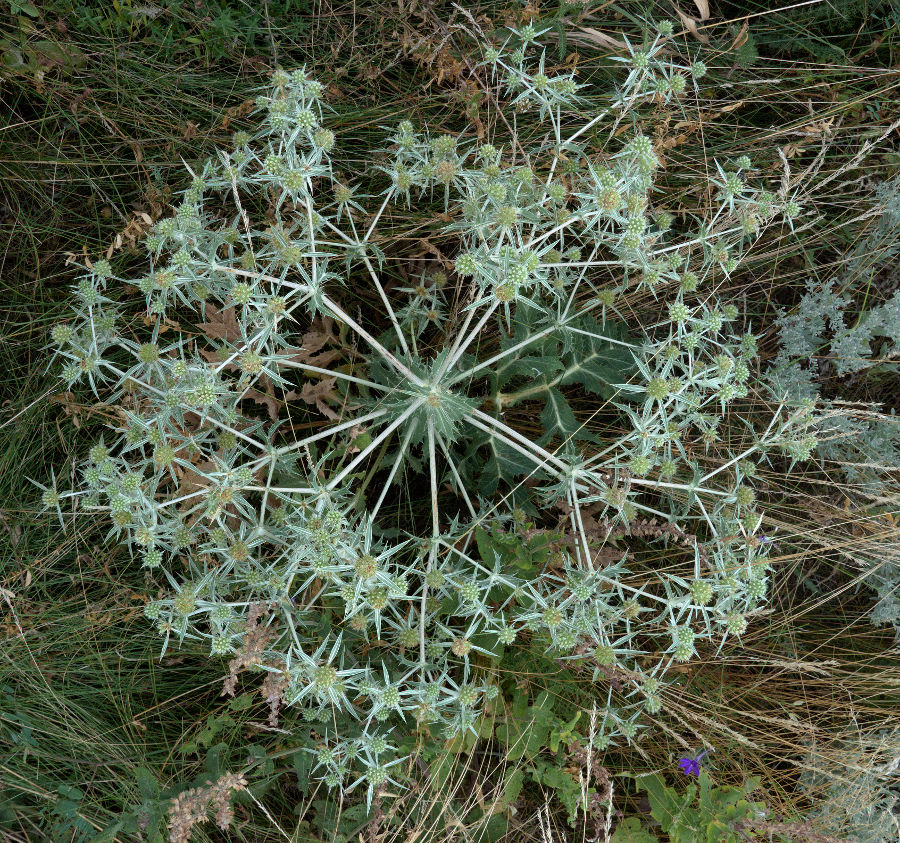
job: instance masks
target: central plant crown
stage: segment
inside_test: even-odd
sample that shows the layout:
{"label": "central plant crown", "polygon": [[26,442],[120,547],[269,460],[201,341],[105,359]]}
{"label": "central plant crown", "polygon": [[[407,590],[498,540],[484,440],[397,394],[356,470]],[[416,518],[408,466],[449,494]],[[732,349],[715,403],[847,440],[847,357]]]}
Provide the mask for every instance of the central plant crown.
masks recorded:
{"label": "central plant crown", "polygon": [[[303,70],[275,72],[270,89],[255,100],[261,123],[197,172],[174,217],[160,221],[147,240],[151,268],[135,285],[145,297],[148,335],[120,329],[122,283],[105,260],[95,263],[77,284],[76,319],[53,330],[66,382],[108,387],[120,408],[111,443],[92,447],[79,492],[44,491],[48,507],[77,495],[83,508],[109,512],[114,534],[134,548],[168,594],[145,609],[165,639],[201,641],[230,661],[230,690],[242,668],[264,668],[269,699],[302,706],[306,720],[321,725],[316,768],[332,786],[378,788],[397,772],[403,738],[417,726],[450,738],[479,730],[479,717],[500,691],[491,668],[514,643],[538,647],[607,679],[598,742],[635,738],[642,713],[658,713],[668,667],[691,658],[699,641],[739,636],[767,592],[767,566],[753,484],[757,462],[774,450],[802,459],[814,444],[802,437],[802,419],[777,406],[763,431],[748,419],[740,447],[730,448],[727,432],[751,386],[757,340],[713,293],[768,222],[797,215],[797,203],[750,186],[752,163],[743,157],[714,167],[711,207],[702,219],[676,218],[653,201],[659,159],[649,136],[635,132],[593,154],[594,137],[636,117],[641,103],[679,103],[705,72],[703,64],[660,60],[661,38],[631,53],[622,89],[601,108],[584,98],[571,74],[549,76],[542,54],[535,66],[524,55],[536,33],[526,27],[507,48],[486,50],[486,64],[505,87],[512,109],[537,109],[547,139],[523,150],[519,136],[481,144],[446,134],[430,135],[404,120],[390,136],[393,154],[381,203],[368,218],[369,199],[336,176],[322,86]],[[447,213],[443,234],[455,238],[453,262],[404,289],[389,286],[375,235],[385,212],[418,202]],[[650,290],[660,313],[644,326],[622,305],[623,293]],[[572,400],[597,412],[578,418]]]}

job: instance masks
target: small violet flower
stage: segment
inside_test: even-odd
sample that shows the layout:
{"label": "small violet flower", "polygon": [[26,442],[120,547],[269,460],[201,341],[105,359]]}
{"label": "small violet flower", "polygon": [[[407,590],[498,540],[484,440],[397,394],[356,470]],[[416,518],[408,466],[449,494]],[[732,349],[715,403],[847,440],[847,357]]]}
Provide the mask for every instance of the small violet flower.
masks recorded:
{"label": "small violet flower", "polygon": [[692,757],[683,757],[679,759],[678,764],[684,774],[690,776],[699,776],[700,770],[700,763],[702,758],[712,750],[705,750]]}

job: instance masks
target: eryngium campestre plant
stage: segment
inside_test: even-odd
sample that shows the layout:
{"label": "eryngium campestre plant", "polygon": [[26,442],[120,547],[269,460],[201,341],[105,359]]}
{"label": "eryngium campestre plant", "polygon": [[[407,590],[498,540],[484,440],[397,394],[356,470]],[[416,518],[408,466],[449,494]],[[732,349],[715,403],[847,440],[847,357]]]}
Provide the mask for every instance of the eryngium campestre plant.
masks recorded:
{"label": "eryngium campestre plant", "polygon": [[[108,436],[90,449],[79,490],[44,487],[44,504],[58,511],[74,496],[81,511],[109,513],[112,535],[128,545],[168,595],[145,608],[165,642],[204,641],[213,655],[269,672],[274,687],[311,722],[323,722],[316,769],[330,786],[375,788],[399,776],[400,739],[418,729],[449,737],[476,730],[481,707],[499,691],[490,669],[517,638],[618,682],[605,685],[600,743],[636,737],[642,712],[658,713],[667,668],[692,658],[700,641],[720,643],[742,634],[767,595],[767,542],[760,540],[754,476],[760,460],[807,458],[816,441],[806,434],[807,416],[772,401],[762,422],[746,399],[755,388],[756,338],[715,294],[768,223],[788,224],[801,211],[794,199],[752,185],[753,166],[745,157],[714,164],[706,216],[675,215],[656,202],[657,152],[649,135],[609,131],[640,119],[642,106],[689,101],[704,65],[661,59],[659,37],[623,59],[629,72],[602,110],[588,103],[572,74],[554,75],[525,56],[532,31],[486,51],[483,63],[513,110],[531,109],[546,128],[545,142],[523,149],[517,136],[479,144],[466,135],[430,134],[404,119],[392,132],[382,197],[360,196],[331,163],[337,146],[320,85],[303,70],[277,71],[255,102],[259,125],[193,174],[180,206],[147,237],[149,268],[141,279],[118,278],[106,261],[95,262],[77,282],[75,317],[51,332],[67,388],[83,382],[118,410]],[[386,208],[399,215],[415,203],[446,213],[447,268],[406,289],[388,286],[376,234]],[[536,565],[509,565],[502,548],[543,534],[555,537]],[[660,304],[642,324],[621,302],[645,289]],[[143,312],[124,326],[126,293],[136,287],[144,298]],[[604,424],[579,422],[569,401],[602,409]]]}

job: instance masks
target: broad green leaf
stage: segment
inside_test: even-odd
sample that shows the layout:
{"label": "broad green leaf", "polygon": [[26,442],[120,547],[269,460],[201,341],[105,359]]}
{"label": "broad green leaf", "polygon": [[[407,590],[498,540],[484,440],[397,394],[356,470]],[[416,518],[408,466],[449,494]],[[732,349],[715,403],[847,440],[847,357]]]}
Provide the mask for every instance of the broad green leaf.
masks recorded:
{"label": "broad green leaf", "polygon": [[500,840],[507,834],[508,828],[508,820],[506,816],[502,814],[494,814],[488,818],[484,828],[484,835],[479,838],[487,843],[493,843]]}
{"label": "broad green leaf", "polygon": [[541,415],[541,419],[546,435],[542,440],[556,436],[564,440],[578,433],[580,426],[562,393],[555,388],[549,390],[547,394],[547,403]]}
{"label": "broad green leaf", "polygon": [[610,843],[658,843],[658,838],[644,830],[641,826],[639,819],[635,817],[630,817],[623,820],[616,828],[610,839]]}
{"label": "broad green leaf", "polygon": [[292,755],[292,760],[293,768],[297,777],[297,784],[300,791],[304,794],[308,792],[310,781],[310,772],[313,766],[314,757],[312,753],[305,750],[300,750]]}
{"label": "broad green leaf", "polygon": [[159,785],[157,780],[150,770],[145,767],[139,767],[134,770],[134,773],[138,789],[143,799],[150,800],[158,798],[159,792]]}
{"label": "broad green leaf", "polygon": [[524,771],[520,768],[516,768],[506,781],[504,788],[503,803],[507,806],[515,801],[522,789],[524,781]]}

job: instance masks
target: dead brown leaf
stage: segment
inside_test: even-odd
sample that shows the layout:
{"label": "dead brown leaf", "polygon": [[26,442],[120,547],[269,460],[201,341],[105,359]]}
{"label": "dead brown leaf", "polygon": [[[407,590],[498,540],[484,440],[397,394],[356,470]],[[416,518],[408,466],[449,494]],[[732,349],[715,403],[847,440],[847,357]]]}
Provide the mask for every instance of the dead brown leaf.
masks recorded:
{"label": "dead brown leaf", "polygon": [[747,39],[748,21],[745,19],[741,28],[734,40],[731,46],[732,50],[736,49],[744,43]]}
{"label": "dead brown leaf", "polygon": [[264,392],[252,387],[247,390],[245,395],[256,403],[264,405],[267,407],[269,417],[273,421],[277,421],[282,403],[282,401],[275,396],[274,386],[270,378],[266,375],[262,374],[257,382],[264,387]]}
{"label": "dead brown leaf", "polygon": [[206,307],[207,321],[197,326],[211,339],[218,339],[233,343],[243,338],[240,327],[236,319],[234,306],[226,307],[220,310],[213,305],[208,303]]}
{"label": "dead brown leaf", "polygon": [[[334,332],[334,320],[329,317],[317,317],[307,332],[303,334],[300,349],[285,349],[284,353],[288,360],[293,362],[322,367],[326,366],[341,356],[340,345],[340,339]],[[335,348],[323,350],[326,345],[331,345]]]}
{"label": "dead brown leaf", "polygon": [[143,315],[142,320],[146,327],[152,327],[159,324],[158,334],[161,335],[171,329],[180,330],[181,326],[179,322],[165,317],[161,319],[158,317],[151,317],[148,315]]}
{"label": "dead brown leaf", "polygon": [[199,133],[200,125],[192,121],[187,121],[185,125],[182,129],[181,138],[184,141],[189,141],[195,138]]}
{"label": "dead brown leaf", "polygon": [[682,23],[690,33],[702,43],[709,44],[709,37],[699,29],[698,25],[700,21],[684,12],[679,8],[675,6],[675,10],[679,17]]}
{"label": "dead brown leaf", "polygon": [[592,27],[583,27],[579,26],[577,31],[567,32],[567,37],[569,41],[576,44],[580,41],[589,45],[599,46],[603,48],[617,51],[626,49],[625,43],[615,38]]}
{"label": "dead brown leaf", "polygon": [[[211,479],[203,473],[216,471],[216,465],[210,461],[204,461],[191,468],[187,468],[182,465],[178,464],[175,469],[179,484],[174,496],[176,498],[207,488],[211,485]],[[194,505],[194,501],[184,501],[183,508],[189,508]]]}
{"label": "dead brown leaf", "polygon": [[12,548],[16,547],[20,540],[22,535],[22,527],[17,524],[10,524],[4,513],[0,510],[0,522],[7,532],[9,536],[9,541]]}
{"label": "dead brown leaf", "polygon": [[72,421],[76,428],[80,428],[81,423],[80,416],[84,408],[76,402],[74,393],[70,392],[63,392],[55,395],[51,396],[51,401],[61,404],[65,415],[72,417]]}
{"label": "dead brown leaf", "polygon": [[317,382],[308,381],[304,384],[300,392],[296,396],[308,404],[315,405],[318,410],[330,420],[335,420],[340,417],[325,403],[326,399],[335,399],[334,390],[337,378],[327,378]]}
{"label": "dead brown leaf", "polygon": [[445,257],[437,247],[425,238],[419,238],[419,244],[421,247],[421,251],[412,257],[420,257],[426,254],[432,255],[448,270],[452,268],[453,262],[449,259]]}

